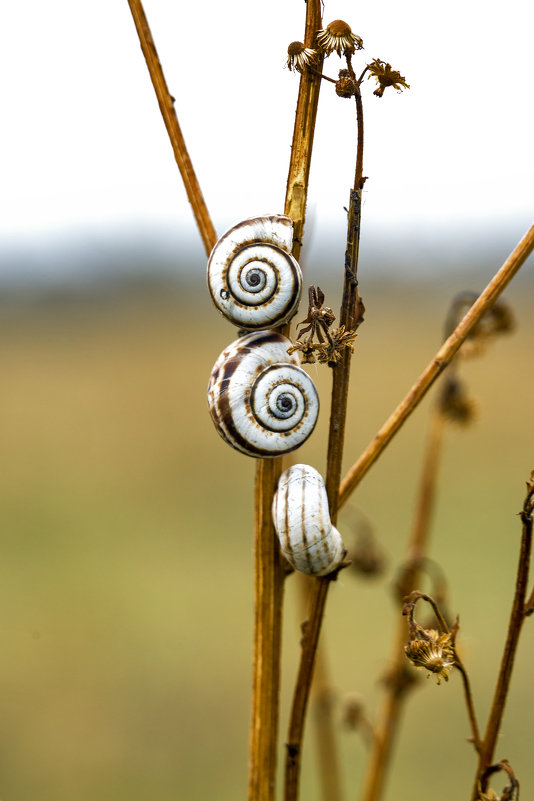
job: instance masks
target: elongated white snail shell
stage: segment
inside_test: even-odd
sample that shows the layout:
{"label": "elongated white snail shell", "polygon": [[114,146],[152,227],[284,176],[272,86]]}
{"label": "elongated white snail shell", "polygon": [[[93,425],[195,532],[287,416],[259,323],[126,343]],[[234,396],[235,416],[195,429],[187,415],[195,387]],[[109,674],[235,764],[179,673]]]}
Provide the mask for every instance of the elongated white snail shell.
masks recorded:
{"label": "elongated white snail shell", "polygon": [[306,464],[295,464],[281,475],[273,501],[272,510],[273,522],[279,538],[282,552],[294,568],[309,575],[320,576],[329,574],[343,562],[346,552],[339,531],[331,524],[326,489],[322,478],[318,471]]}
{"label": "elongated white snail shell", "polygon": [[229,229],[217,242],[210,255],[207,270],[208,287],[216,307],[235,325],[251,329],[275,327],[289,320],[297,310],[302,288],[302,275],[300,267],[291,254],[293,239],[293,224],[291,218],[281,215],[273,215],[247,219]]}
{"label": "elongated white snail shell", "polygon": [[291,340],[269,329],[248,334],[231,343],[220,355],[213,368],[208,387],[208,403],[210,414],[219,433],[233,448],[255,457],[273,457],[292,451],[301,445],[313,431],[319,411],[319,399],[312,379],[300,368],[296,357],[288,355],[287,348],[291,346]]}

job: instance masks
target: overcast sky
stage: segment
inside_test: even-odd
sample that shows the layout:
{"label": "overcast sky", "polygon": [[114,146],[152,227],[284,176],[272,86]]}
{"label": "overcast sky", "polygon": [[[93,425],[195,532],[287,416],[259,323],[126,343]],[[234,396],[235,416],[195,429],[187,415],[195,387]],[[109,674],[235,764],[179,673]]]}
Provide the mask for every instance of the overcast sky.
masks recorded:
{"label": "overcast sky", "polygon": [[[364,172],[369,178],[365,188],[364,221],[378,237],[394,229],[473,228],[489,232],[511,227],[520,236],[532,221],[534,174],[534,106],[531,80],[534,6],[524,0],[510,0],[499,5],[482,0],[352,2],[325,0],[324,21],[343,17],[364,40],[365,49],[354,58],[357,69],[375,57],[391,62],[412,87],[401,95],[390,89],[381,100],[373,96],[372,80],[364,88],[366,139]],[[133,237],[141,230],[194,232],[194,224],[158,109],[126,0],[26,0],[4,9],[0,52],[2,117],[0,159],[0,243],[47,242],[51,237],[96,235],[120,229]],[[305,10],[304,0],[239,0],[196,2],[189,0],[146,0],[145,8],[188,145],[217,231],[245,217],[282,210],[299,76],[284,68],[287,43],[302,38]],[[344,225],[343,215],[354,170],[355,123],[353,101],[337,98],[331,84],[323,84],[310,189],[315,234]],[[335,77],[342,63],[335,54],[325,62],[324,72]]]}

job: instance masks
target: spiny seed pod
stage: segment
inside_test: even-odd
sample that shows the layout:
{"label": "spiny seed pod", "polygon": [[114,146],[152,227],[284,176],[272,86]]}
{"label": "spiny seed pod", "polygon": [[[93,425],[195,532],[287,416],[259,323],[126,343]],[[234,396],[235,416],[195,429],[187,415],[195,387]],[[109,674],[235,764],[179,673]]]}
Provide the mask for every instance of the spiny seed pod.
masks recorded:
{"label": "spiny seed pod", "polygon": [[279,538],[282,552],[291,565],[297,570],[309,575],[320,576],[329,574],[343,563],[346,553],[339,531],[331,524],[328,501],[324,482],[319,472],[307,464],[296,464],[288,469],[281,475],[273,501],[272,510],[273,522]]}
{"label": "spiny seed pod", "polygon": [[293,224],[291,218],[281,215],[272,215],[247,219],[228,230],[218,241],[212,251],[208,262],[207,273],[208,287],[214,303],[227,319],[238,326],[250,329],[260,329],[278,326],[288,321],[296,312],[302,291],[302,275],[300,267],[291,254],[293,239]]}
{"label": "spiny seed pod", "polygon": [[287,353],[292,341],[270,329],[248,334],[231,343],[220,355],[213,368],[208,387],[208,406],[213,421],[219,433],[231,446],[248,455],[259,458],[274,457],[297,449],[312,433],[318,416],[319,401],[313,380],[298,365],[298,358]]}

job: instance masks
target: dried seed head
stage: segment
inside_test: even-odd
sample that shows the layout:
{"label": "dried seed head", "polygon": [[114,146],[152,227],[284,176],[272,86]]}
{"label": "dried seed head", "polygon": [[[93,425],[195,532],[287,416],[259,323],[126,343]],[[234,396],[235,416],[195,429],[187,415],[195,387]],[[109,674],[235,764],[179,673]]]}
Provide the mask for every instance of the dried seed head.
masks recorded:
{"label": "dried seed head", "polygon": [[318,55],[318,51],[310,48],[306,48],[302,42],[294,41],[288,46],[286,66],[291,70],[302,72],[304,68],[314,63],[317,59]]}
{"label": "dried seed head", "polygon": [[335,85],[335,89],[338,96],[348,98],[352,97],[356,92],[356,83],[350,76],[348,70],[340,70],[339,74],[339,78]]}
{"label": "dried seed head", "polygon": [[486,346],[496,337],[513,331],[514,327],[514,317],[511,309],[504,301],[500,300],[495,303],[481,318],[477,324],[471,331],[465,341],[460,352],[463,357],[471,357],[480,355],[484,351]]}
{"label": "dried seed head", "polygon": [[463,384],[457,378],[451,377],[443,386],[440,402],[440,412],[451,422],[466,426],[475,420],[477,408],[476,403],[473,399],[469,397]]}
{"label": "dried seed head", "polygon": [[428,676],[432,673],[436,675],[438,684],[442,683],[441,678],[448,682],[448,674],[455,663],[454,651],[451,634],[447,633],[441,634],[436,630],[417,627],[414,638],[405,647],[406,656],[414,666],[428,671]]}
{"label": "dried seed head", "polygon": [[355,730],[358,728],[364,717],[365,707],[362,696],[358,693],[353,693],[347,694],[343,704],[343,722],[346,727]]}
{"label": "dried seed head", "polygon": [[326,28],[319,31],[317,35],[317,41],[319,45],[324,51],[328,55],[335,51],[340,57],[343,53],[347,55],[352,55],[355,51],[363,49],[363,42],[361,38],[353,33],[349,25],[342,20],[335,20],[328,24]]}
{"label": "dried seed head", "polygon": [[380,575],[384,572],[386,565],[386,558],[384,553],[373,536],[359,536],[350,551],[347,558],[351,560],[350,569],[362,576],[372,578]]}
{"label": "dried seed head", "polygon": [[404,88],[410,88],[405,79],[398,71],[392,69],[391,65],[375,58],[372,63],[368,65],[369,78],[374,77],[379,85],[373,94],[379,97],[382,97],[386,88],[391,86],[400,92]]}

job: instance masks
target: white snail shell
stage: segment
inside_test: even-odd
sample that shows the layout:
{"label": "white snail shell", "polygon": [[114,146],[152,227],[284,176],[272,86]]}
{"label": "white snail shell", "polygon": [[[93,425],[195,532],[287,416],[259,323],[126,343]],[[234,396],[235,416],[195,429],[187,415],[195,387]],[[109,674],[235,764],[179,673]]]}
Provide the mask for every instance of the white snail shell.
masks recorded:
{"label": "white snail shell", "polygon": [[278,326],[288,321],[296,312],[302,289],[302,273],[299,265],[291,254],[293,239],[293,224],[291,218],[281,215],[272,215],[247,219],[231,228],[223,234],[214,247],[209,258],[207,270],[208,287],[213,300],[218,309],[234,324],[249,329],[258,329]]}
{"label": "white snail shell", "polygon": [[322,576],[330,573],[342,564],[346,553],[339,531],[331,524],[327,494],[323,480],[319,472],[307,464],[296,464],[282,473],[273,501],[272,510],[273,522],[279,538],[282,552],[294,568],[309,575]]}
{"label": "white snail shell", "polygon": [[292,341],[275,331],[263,330],[248,334],[231,343],[220,355],[213,368],[208,387],[208,403],[210,414],[219,433],[231,446],[244,453],[259,458],[274,457],[292,451],[301,445],[313,431],[319,411],[319,399],[312,379],[298,365],[298,359],[286,352]]}

